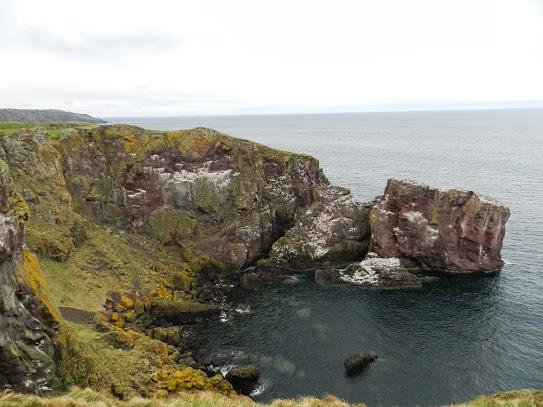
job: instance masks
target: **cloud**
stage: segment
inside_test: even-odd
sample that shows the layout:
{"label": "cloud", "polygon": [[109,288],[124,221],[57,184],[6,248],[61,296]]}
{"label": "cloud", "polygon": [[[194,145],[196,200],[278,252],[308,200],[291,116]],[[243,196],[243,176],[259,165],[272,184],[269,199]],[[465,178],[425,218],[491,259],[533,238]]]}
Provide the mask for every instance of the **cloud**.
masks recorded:
{"label": "cloud", "polygon": [[0,39],[7,39],[8,34],[13,30],[16,20],[17,20],[15,8],[15,3],[10,0],[0,1]]}
{"label": "cloud", "polygon": [[129,54],[152,53],[172,49],[180,44],[172,37],[159,33],[147,32],[131,33],[120,35],[105,35],[90,33],[79,33],[69,38],[59,36],[37,27],[30,27],[25,29],[20,41],[11,44],[19,49],[24,47],[43,52],[50,52],[69,57],[92,59],[98,60],[104,57],[110,57],[120,58]]}
{"label": "cloud", "polygon": [[69,0],[0,0],[0,54],[4,62],[0,67],[0,106],[70,107],[96,114],[121,115],[234,113],[242,111],[272,112],[352,109],[388,106],[425,106],[447,102],[489,102],[543,100],[543,83],[540,79],[543,65],[543,0],[411,0],[339,0],[334,4],[324,0],[279,0],[264,2],[249,0],[206,0],[179,2],[163,0],[98,0],[75,3]]}

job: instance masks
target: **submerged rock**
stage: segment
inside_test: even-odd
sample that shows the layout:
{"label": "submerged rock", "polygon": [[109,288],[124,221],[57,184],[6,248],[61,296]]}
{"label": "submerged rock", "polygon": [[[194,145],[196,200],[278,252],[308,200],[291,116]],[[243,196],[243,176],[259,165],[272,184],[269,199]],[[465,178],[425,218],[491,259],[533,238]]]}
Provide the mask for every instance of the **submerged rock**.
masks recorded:
{"label": "submerged rock", "polygon": [[375,352],[369,352],[365,353],[361,352],[350,356],[344,361],[344,365],[345,373],[350,376],[353,376],[359,373],[367,366],[377,360],[378,356]]}
{"label": "submerged rock", "polygon": [[230,382],[234,389],[239,393],[245,395],[249,395],[258,386],[259,372],[255,366],[249,365],[235,368],[229,371],[225,377],[228,382]]}
{"label": "submerged rock", "polygon": [[501,258],[501,251],[505,230],[505,226],[510,214],[509,209],[498,201],[479,195],[472,191],[456,190],[442,190],[418,183],[393,178],[388,180],[384,194],[373,208],[370,217],[372,233],[370,250],[384,258],[394,257],[411,259],[417,262],[421,268],[437,269],[454,272],[475,271],[492,271],[501,269],[503,262]]}

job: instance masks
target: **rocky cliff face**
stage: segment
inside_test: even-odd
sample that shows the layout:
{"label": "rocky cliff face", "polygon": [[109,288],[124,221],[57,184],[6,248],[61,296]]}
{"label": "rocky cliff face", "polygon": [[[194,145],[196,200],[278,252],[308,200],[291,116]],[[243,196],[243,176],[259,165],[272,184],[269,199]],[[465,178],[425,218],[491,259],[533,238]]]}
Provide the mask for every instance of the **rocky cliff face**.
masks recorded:
{"label": "rocky cliff face", "polygon": [[[207,377],[197,366],[188,346],[192,322],[218,313],[227,287],[258,288],[264,281],[315,270],[317,281],[357,285],[364,288],[420,288],[422,279],[412,272],[439,270],[455,272],[498,270],[502,265],[500,254],[509,209],[496,202],[467,191],[444,191],[397,179],[389,180],[384,194],[371,203],[358,202],[346,189],[330,185],[313,157],[279,151],[203,128],[172,132],[150,131],[131,126],[55,125],[0,133],[0,387],[37,392],[54,384],[53,348],[56,339],[57,373],[65,383],[108,389],[121,396],[191,388],[232,390],[219,376]],[[49,299],[37,259],[24,247],[23,222],[28,247],[38,255],[50,283],[54,300],[77,316],[107,308],[101,315],[100,332],[91,326],[63,330],[58,336],[59,313]],[[94,341],[94,347],[85,347],[86,340]],[[83,332],[83,342],[77,338],[77,330]],[[202,304],[201,300],[213,300],[214,305]]]}
{"label": "rocky cliff face", "polygon": [[316,160],[307,156],[280,152],[254,143],[232,138],[209,129],[197,129],[181,132],[150,132],[128,126],[111,126],[76,132],[60,139],[59,145],[64,159],[64,176],[78,212],[95,221],[114,225],[129,232],[149,234],[165,244],[179,245],[191,263],[203,262],[226,271],[245,267],[265,255],[275,240],[291,227],[301,212],[316,200],[318,187],[328,183],[322,173]]}
{"label": "rocky cliff face", "polygon": [[252,286],[258,286],[258,280],[266,276],[279,276],[292,273],[301,272],[335,266],[346,265],[353,261],[362,259],[368,251],[370,236],[369,214],[371,209],[371,204],[361,202],[354,199],[347,189],[326,185],[318,189],[318,199],[308,208],[302,214],[292,228],[273,244],[268,257],[259,261],[255,272],[243,276],[241,285]]}
{"label": "rocky cliff face", "polygon": [[499,270],[502,266],[501,251],[505,230],[505,226],[510,214],[509,209],[495,200],[481,196],[471,191],[455,190],[441,190],[413,182],[396,179],[389,179],[384,194],[373,208],[370,217],[372,234],[370,250],[380,257],[388,258],[393,257],[413,259],[421,268],[453,271],[488,271]]}
{"label": "rocky cliff face", "polygon": [[54,340],[56,336],[60,317],[58,311],[48,298],[48,293],[39,264],[34,256],[24,248],[24,238],[23,223],[29,217],[28,208],[22,198],[13,192],[13,187],[6,162],[0,160],[0,388],[25,392],[43,392],[55,385]]}
{"label": "rocky cliff face", "polygon": [[402,288],[419,288],[424,280],[412,273],[439,271],[444,272],[482,272],[499,270],[502,266],[501,251],[505,230],[505,224],[509,217],[509,209],[495,200],[478,195],[472,191],[454,190],[445,191],[410,181],[389,178],[384,194],[376,199],[369,216],[371,227],[371,237],[370,250],[365,259],[341,269],[323,269],[316,273],[317,280],[323,282],[350,284],[365,288],[397,289]]}

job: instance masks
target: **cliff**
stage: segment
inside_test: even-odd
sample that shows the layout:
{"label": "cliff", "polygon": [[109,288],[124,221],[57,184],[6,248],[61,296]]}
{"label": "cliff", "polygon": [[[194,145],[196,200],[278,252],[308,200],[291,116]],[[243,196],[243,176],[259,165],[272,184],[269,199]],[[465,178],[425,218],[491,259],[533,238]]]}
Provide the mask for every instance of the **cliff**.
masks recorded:
{"label": "cliff", "polygon": [[[230,289],[257,289],[293,273],[315,271],[318,281],[353,284],[366,288],[419,288],[422,279],[414,271],[486,271],[501,267],[500,251],[509,212],[504,206],[470,192],[438,190],[390,179],[384,194],[368,204],[355,200],[347,189],[330,185],[315,158],[276,150],[204,128],[170,132],[152,131],[125,125],[110,126],[53,124],[39,127],[0,131],[0,159],[4,160],[2,207],[5,215],[1,318],[6,328],[0,336],[0,366],[9,366],[10,375],[0,376],[0,383],[18,389],[39,390],[39,377],[65,386],[79,385],[113,393],[118,397],[166,395],[189,389],[212,390],[230,395],[232,388],[220,375],[210,371],[198,351],[197,328],[199,321],[215,317],[227,302]],[[39,341],[26,333],[34,322]],[[43,359],[29,352],[37,346],[44,355]],[[47,293],[40,269],[40,263],[51,291]],[[62,323],[56,305],[71,322]],[[24,249],[23,222],[28,249]]]}
{"label": "cliff", "polygon": [[24,222],[28,219],[29,213],[28,207],[20,195],[15,193],[6,163],[0,159],[0,385],[2,389],[14,390],[24,392],[42,392],[58,383],[55,378],[54,341],[58,332],[60,317],[58,310],[49,297],[48,289],[40,267],[34,255],[24,248]]}
{"label": "cliff", "polygon": [[476,194],[475,192],[455,189],[442,190],[414,182],[396,179],[389,179],[384,194],[373,208],[370,216],[372,231],[371,245],[370,250],[380,257],[391,257],[408,258],[416,261],[421,268],[454,271],[486,271],[499,270],[503,265],[501,251],[505,230],[504,226],[510,215],[509,209],[496,200]]}
{"label": "cliff", "polygon": [[43,110],[37,109],[0,109],[0,121],[33,123],[34,124],[40,123],[65,122],[101,123],[105,123],[105,121],[85,114],[76,113],[59,110],[47,109]]}

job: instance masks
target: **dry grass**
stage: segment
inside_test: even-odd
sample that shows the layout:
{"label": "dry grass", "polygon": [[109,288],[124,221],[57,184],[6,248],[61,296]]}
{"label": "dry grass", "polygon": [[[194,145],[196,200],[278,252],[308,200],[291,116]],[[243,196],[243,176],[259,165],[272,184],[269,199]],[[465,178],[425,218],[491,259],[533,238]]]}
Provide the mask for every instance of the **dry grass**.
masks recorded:
{"label": "dry grass", "polygon": [[538,407],[543,406],[543,390],[513,390],[515,391],[510,391],[487,396],[481,396],[468,403],[459,405],[456,407]]}
{"label": "dry grass", "polygon": [[[276,400],[269,404],[259,404],[246,397],[238,396],[224,396],[211,392],[180,393],[174,397],[160,400],[134,399],[127,401],[120,401],[88,389],[83,390],[75,389],[63,396],[52,398],[42,398],[34,396],[17,394],[0,394],[0,407],[7,407],[260,407],[346,407],[353,406],[332,396],[327,396],[321,399],[307,397],[294,400]],[[543,391],[529,390],[517,390],[489,396],[482,396],[470,402],[454,406],[457,407],[543,407]],[[365,406],[359,403],[358,407]]]}
{"label": "dry grass", "polygon": [[[135,399],[128,401],[119,401],[88,389],[82,390],[76,389],[63,396],[51,398],[42,398],[30,395],[14,394],[6,394],[0,395],[0,406],[5,407],[220,407],[250,407],[265,406],[256,403],[247,397],[237,396],[224,396],[211,392],[180,393],[174,398],[163,399],[159,400]],[[328,396],[322,399],[318,399],[309,397],[296,400],[276,400],[266,406],[273,407],[346,407],[351,406],[332,396]]]}

